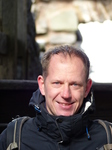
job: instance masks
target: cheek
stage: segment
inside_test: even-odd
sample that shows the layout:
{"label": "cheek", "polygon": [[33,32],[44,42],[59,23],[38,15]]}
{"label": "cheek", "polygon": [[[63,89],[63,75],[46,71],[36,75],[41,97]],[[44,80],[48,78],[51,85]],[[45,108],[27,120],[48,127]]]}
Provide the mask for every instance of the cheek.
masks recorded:
{"label": "cheek", "polygon": [[50,86],[46,86],[48,87],[44,89],[45,93],[45,97],[46,99],[49,103],[53,101],[54,98],[55,100],[55,98],[57,94],[56,95],[57,91]]}
{"label": "cheek", "polygon": [[52,112],[50,111],[56,109],[54,108],[56,100],[57,98],[58,100],[58,97],[55,91],[50,90],[50,92],[48,91],[45,96],[46,100],[46,106],[50,114]]}
{"label": "cheek", "polygon": [[52,103],[54,101],[58,98],[59,93],[58,95],[58,92],[56,90],[50,90],[48,97]]}
{"label": "cheek", "polygon": [[78,110],[77,111],[79,110],[83,103],[83,98],[84,100],[83,95],[79,94],[78,93],[76,98],[75,96],[76,103],[75,104],[75,108],[76,106]]}
{"label": "cheek", "polygon": [[76,92],[74,92],[75,94],[74,95],[74,99],[81,104],[83,103],[83,101],[85,94],[84,90],[80,90]]}
{"label": "cheek", "polygon": [[48,97],[54,98],[52,97],[56,97],[59,93],[59,89],[57,87],[57,89],[53,87],[51,86],[53,85],[50,85],[46,87],[45,90],[46,94],[50,96]]}

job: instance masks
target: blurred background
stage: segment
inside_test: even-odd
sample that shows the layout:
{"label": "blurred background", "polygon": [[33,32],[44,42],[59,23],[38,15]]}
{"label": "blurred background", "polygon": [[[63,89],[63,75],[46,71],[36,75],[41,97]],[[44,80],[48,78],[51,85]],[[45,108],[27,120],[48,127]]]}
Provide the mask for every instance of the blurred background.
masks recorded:
{"label": "blurred background", "polygon": [[86,52],[90,59],[91,63],[91,73],[90,75],[94,82],[112,82],[112,77],[111,65],[112,61],[111,56],[112,46],[111,42],[112,36],[112,0],[9,0],[0,0],[0,79],[15,79],[36,80],[38,75],[41,74],[41,67],[40,60],[44,52],[50,48],[54,46],[65,44],[69,44],[74,46],[79,47]]}

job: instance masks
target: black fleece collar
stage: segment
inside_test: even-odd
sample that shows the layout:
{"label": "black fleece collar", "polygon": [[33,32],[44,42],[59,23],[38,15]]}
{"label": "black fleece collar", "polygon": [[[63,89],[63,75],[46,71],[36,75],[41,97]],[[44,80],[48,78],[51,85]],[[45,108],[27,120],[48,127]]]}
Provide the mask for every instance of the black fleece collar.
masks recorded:
{"label": "black fleece collar", "polygon": [[[49,136],[54,139],[58,142],[66,142],[70,141],[71,138],[75,138],[86,132],[86,127],[90,126],[89,125],[88,116],[88,112],[90,111],[87,111],[83,113],[81,112],[85,109],[83,108],[81,109],[80,113],[72,116],[67,117],[63,116],[53,116],[48,113],[45,107],[45,97],[41,95],[40,91],[38,90],[35,92],[34,92],[32,97],[30,101],[30,105],[32,105],[36,110],[36,123],[40,131],[41,133],[41,131],[48,135]],[[84,103],[83,106],[84,107]]]}

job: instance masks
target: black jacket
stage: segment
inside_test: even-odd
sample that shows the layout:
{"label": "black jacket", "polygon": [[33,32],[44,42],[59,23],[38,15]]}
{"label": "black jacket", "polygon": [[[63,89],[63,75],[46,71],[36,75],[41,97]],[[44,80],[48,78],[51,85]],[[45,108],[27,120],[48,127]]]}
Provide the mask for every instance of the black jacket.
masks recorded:
{"label": "black jacket", "polygon": [[[60,117],[50,115],[47,111],[45,107],[45,99],[41,94],[39,90],[35,91],[37,92],[34,92],[32,97],[30,101],[30,105],[31,105],[35,108],[36,112],[36,117],[29,119],[24,125],[22,129],[21,142],[21,150],[97,150],[105,144],[107,143],[106,134],[105,130],[104,129],[101,125],[96,122],[92,121],[89,120],[89,113],[94,110],[94,105],[93,100],[88,97],[84,100],[83,105],[78,114],[69,117],[59,116]],[[6,142],[7,130],[4,130],[0,136],[0,150],[6,150]]]}

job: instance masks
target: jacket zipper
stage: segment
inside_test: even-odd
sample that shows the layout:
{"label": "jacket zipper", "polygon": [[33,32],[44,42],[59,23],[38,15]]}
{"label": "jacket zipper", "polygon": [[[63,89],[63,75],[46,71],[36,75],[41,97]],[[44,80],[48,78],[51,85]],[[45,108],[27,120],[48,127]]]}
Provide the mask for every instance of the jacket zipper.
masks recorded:
{"label": "jacket zipper", "polygon": [[63,137],[60,131],[57,121],[59,118],[56,118],[55,122],[58,129],[61,136],[61,138],[62,140],[58,142],[58,150],[60,150],[59,144],[63,143]]}

